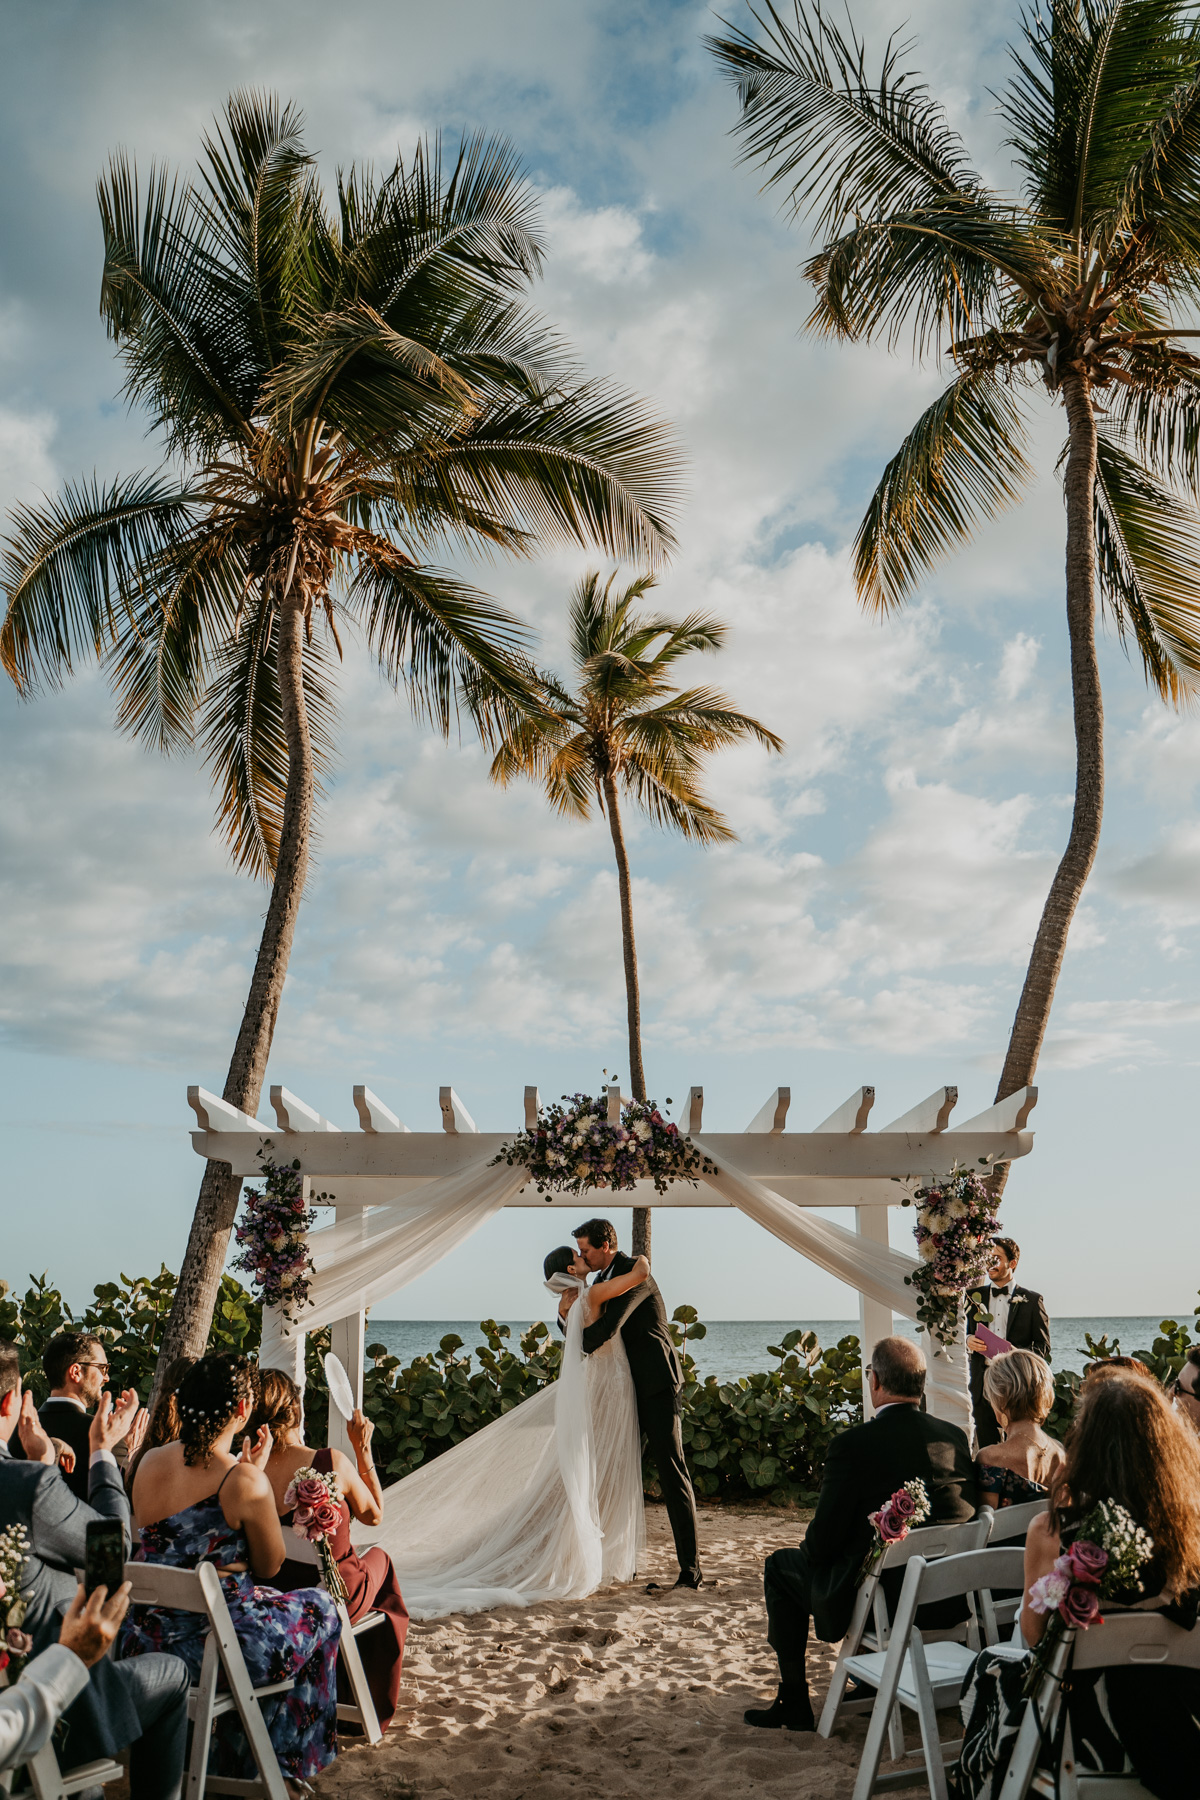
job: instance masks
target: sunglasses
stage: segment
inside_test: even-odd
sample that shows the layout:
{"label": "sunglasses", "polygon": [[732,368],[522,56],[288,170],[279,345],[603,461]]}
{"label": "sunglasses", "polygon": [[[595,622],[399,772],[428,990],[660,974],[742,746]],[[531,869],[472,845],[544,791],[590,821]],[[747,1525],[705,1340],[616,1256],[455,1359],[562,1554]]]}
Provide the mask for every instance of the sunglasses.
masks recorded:
{"label": "sunglasses", "polygon": [[88,1361],[74,1365],[81,1369],[92,1368],[97,1368],[108,1374],[111,1365],[106,1361],[101,1362]]}

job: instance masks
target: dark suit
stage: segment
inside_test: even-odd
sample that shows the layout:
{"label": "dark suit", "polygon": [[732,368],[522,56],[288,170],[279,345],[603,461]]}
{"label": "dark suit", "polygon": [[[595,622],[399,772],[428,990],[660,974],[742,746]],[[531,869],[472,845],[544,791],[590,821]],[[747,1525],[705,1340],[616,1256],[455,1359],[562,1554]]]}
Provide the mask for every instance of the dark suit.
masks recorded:
{"label": "dark suit", "polygon": [[767,1560],[764,1579],[769,1641],[777,1653],[784,1682],[803,1682],[810,1617],[819,1639],[833,1643],[843,1638],[852,1614],[858,1576],[874,1536],[868,1517],[910,1479],[922,1479],[931,1503],[930,1524],[966,1522],[976,1513],[978,1489],[975,1467],[966,1435],[958,1428],[908,1403],[887,1407],[871,1421],[840,1434],[830,1445],[815,1515],[799,1548],[777,1551]]}
{"label": "dark suit", "polygon": [[[172,1800],[181,1788],[187,1724],[188,1669],[179,1657],[155,1654],[115,1664],[108,1656],[94,1666],[87,1687],[65,1712],[66,1733],[58,1753],[63,1768],[117,1753],[131,1745],[130,1781],[133,1800]],[[0,1529],[23,1525],[31,1547],[21,1588],[26,1607],[25,1625],[37,1654],[58,1639],[62,1612],[77,1590],[75,1571],[84,1567],[87,1523],[98,1518],[119,1519],[125,1528],[128,1553],[129,1504],[118,1468],[103,1459],[89,1471],[89,1499],[85,1503],[72,1494],[58,1468],[11,1457],[7,1444],[0,1442]]]}
{"label": "dark suit", "polygon": [[[603,1307],[596,1322],[584,1329],[581,1342],[585,1353],[592,1353],[619,1331],[635,1388],[639,1424],[645,1435],[668,1512],[681,1575],[692,1583],[700,1581],[695,1500],[682,1445],[679,1396],[683,1383],[682,1370],[667,1321],[663,1300],[653,1278]],[[619,1251],[598,1281],[628,1273],[635,1267],[632,1260]]]}
{"label": "dark suit", "polygon": [[[1049,1364],[1051,1353],[1049,1322],[1043,1296],[1014,1283],[1011,1287],[1007,1325],[1001,1335],[1015,1348],[1031,1350]],[[978,1443],[982,1447],[999,1443],[1000,1433],[993,1411],[983,1395],[983,1378],[987,1363],[985,1356],[972,1352],[970,1360],[970,1389]],[[967,1320],[971,1331],[979,1321],[975,1315],[993,1311],[991,1286],[969,1293],[967,1303]]]}
{"label": "dark suit", "polygon": [[68,1444],[75,1451],[75,1467],[72,1473],[63,1477],[76,1498],[87,1501],[89,1491],[89,1429],[92,1415],[68,1399],[50,1396],[39,1409],[39,1420],[47,1434]]}

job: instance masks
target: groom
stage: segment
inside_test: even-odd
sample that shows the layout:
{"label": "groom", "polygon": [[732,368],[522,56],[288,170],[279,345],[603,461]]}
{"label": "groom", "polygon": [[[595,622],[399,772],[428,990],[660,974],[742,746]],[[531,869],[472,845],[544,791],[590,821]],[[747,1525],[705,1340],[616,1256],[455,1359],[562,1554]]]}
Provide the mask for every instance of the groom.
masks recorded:
{"label": "groom", "polygon": [[[639,1425],[646,1437],[670,1520],[680,1572],[675,1587],[697,1589],[703,1584],[698,1558],[695,1499],[683,1451],[679,1413],[682,1373],[658,1287],[652,1279],[602,1308],[597,1321],[582,1331],[583,1352],[593,1353],[619,1329],[635,1389]],[[635,1263],[617,1249],[617,1232],[610,1221],[592,1218],[573,1231],[581,1258],[596,1275],[594,1286],[631,1271]]]}

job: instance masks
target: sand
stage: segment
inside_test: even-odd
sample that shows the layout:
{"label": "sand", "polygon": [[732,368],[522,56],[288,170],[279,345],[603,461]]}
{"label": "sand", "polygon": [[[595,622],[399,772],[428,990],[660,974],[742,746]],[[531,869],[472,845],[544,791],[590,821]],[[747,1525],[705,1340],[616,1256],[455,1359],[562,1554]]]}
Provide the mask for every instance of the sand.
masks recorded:
{"label": "sand", "polygon": [[[673,1581],[676,1573],[664,1508],[649,1506],[647,1567],[636,1583],[605,1589],[588,1599],[413,1624],[409,1635],[400,1711],[382,1743],[374,1748],[349,1744],[318,1783],[321,1800],[468,1800],[548,1800],[591,1792],[611,1800],[645,1800],[686,1786],[687,1800],[841,1800],[851,1794],[867,1721],[861,1715],[840,1726],[832,1738],[751,1730],[742,1723],[742,1710],[775,1693],[775,1662],[766,1644],[761,1565],[771,1550],[800,1541],[804,1519],[793,1510],[705,1507],[700,1516],[702,1564],[718,1585],[693,1593],[646,1595],[645,1580]],[[810,1677],[819,1708],[836,1651],[818,1643],[810,1656]]]}

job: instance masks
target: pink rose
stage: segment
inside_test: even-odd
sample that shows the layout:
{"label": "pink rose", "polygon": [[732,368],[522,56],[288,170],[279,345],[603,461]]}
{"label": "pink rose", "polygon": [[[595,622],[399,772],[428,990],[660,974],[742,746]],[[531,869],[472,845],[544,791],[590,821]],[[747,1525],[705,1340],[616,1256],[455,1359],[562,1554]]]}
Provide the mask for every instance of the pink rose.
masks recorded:
{"label": "pink rose", "polygon": [[1108,1563],[1108,1553],[1100,1546],[1088,1540],[1077,1540],[1066,1552],[1071,1577],[1074,1582],[1095,1586],[1099,1585]]}
{"label": "pink rose", "polygon": [[1091,1625],[1099,1613],[1099,1599],[1091,1586],[1071,1585],[1059,1608],[1060,1614],[1068,1627],[1085,1629]]}
{"label": "pink rose", "polygon": [[327,1496],[328,1491],[323,1481],[315,1477],[309,1477],[291,1485],[296,1503],[311,1507]]}
{"label": "pink rose", "polygon": [[917,1503],[914,1497],[905,1489],[901,1489],[894,1495],[889,1503],[889,1509],[898,1519],[905,1520],[913,1518],[917,1511]]}
{"label": "pink rose", "polygon": [[312,1507],[312,1525],[323,1533],[330,1533],[336,1530],[341,1520],[340,1508],[327,1498]]}
{"label": "pink rose", "polygon": [[33,1645],[32,1637],[17,1628],[10,1628],[6,1631],[5,1639],[8,1650],[14,1655],[26,1656],[32,1651]]}
{"label": "pink rose", "polygon": [[878,1517],[877,1526],[881,1540],[886,1543],[902,1541],[908,1534],[908,1523],[897,1518],[889,1505],[882,1509]]}
{"label": "pink rose", "polygon": [[293,1521],[295,1529],[299,1531],[310,1523],[313,1515],[310,1507],[299,1505],[294,1508]]}
{"label": "pink rose", "polygon": [[1028,1597],[1031,1610],[1039,1614],[1059,1610],[1070,1587],[1069,1576],[1056,1566],[1031,1586]]}

